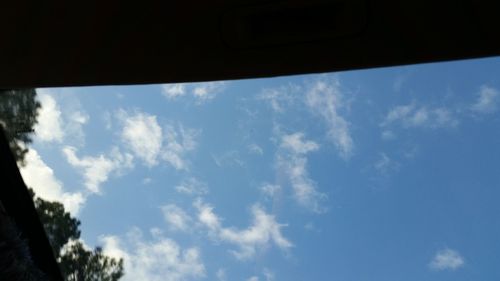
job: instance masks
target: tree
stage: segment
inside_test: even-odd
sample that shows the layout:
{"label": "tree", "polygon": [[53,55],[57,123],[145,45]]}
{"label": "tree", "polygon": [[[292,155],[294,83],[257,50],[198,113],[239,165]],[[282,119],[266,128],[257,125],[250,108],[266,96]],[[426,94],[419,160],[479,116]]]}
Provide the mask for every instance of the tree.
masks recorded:
{"label": "tree", "polygon": [[35,193],[30,189],[31,194],[41,221],[44,227],[50,242],[64,278],[68,281],[118,281],[123,275],[123,259],[118,260],[104,255],[101,248],[89,249],[79,240],[80,236],[80,221],[69,214],[61,203],[57,202],[51,202],[35,197]]}
{"label": "tree", "polygon": [[4,128],[6,132],[6,136],[16,160],[20,165],[24,165],[24,157],[28,150],[26,145],[32,142],[31,135],[34,131],[34,127],[37,122],[38,110],[41,106],[39,102],[36,99],[36,89],[15,89],[13,90],[0,90],[0,123]]}
{"label": "tree", "polygon": [[84,245],[80,241],[76,241],[73,243],[69,243],[65,249],[65,253],[61,256],[59,264],[64,276],[67,281],[115,281],[120,279],[123,275],[123,259],[118,260],[103,255],[101,247],[97,247],[92,251],[86,250]]}

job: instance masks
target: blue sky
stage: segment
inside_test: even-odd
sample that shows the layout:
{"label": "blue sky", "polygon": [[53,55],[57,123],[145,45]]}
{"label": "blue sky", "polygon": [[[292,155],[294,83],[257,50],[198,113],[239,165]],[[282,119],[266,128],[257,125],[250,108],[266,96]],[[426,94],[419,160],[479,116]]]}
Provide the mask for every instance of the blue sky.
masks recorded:
{"label": "blue sky", "polygon": [[500,196],[499,150],[500,58],[487,59],[332,73],[234,81],[179,84],[38,89],[38,97],[42,105],[35,139],[27,156],[27,166],[21,169],[25,181],[43,198],[60,201],[82,221],[82,240],[89,246],[102,245],[107,254],[125,259],[125,280],[342,280],[491,280],[499,278]]}

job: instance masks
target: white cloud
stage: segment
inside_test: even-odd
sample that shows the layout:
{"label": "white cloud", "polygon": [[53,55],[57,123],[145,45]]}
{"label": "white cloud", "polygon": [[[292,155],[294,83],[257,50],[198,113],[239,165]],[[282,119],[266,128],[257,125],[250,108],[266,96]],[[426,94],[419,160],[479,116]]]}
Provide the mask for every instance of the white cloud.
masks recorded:
{"label": "white cloud", "polygon": [[288,135],[283,135],[281,138],[281,142],[280,146],[283,150],[276,156],[277,160],[277,168],[279,172],[287,176],[289,182],[292,188],[294,197],[299,204],[317,213],[322,213],[326,211],[326,207],[322,206],[322,201],[326,200],[327,196],[321,192],[317,191],[316,184],[313,180],[309,178],[308,172],[306,167],[307,163],[306,153],[315,151],[319,149],[319,145],[312,141],[306,140],[302,140],[304,137],[303,133],[296,133]]}
{"label": "white cloud", "polygon": [[197,199],[194,204],[194,205],[198,211],[198,219],[204,226],[208,227],[211,232],[211,233],[216,234],[216,233],[221,227],[221,225],[219,217],[213,212],[213,208],[211,205],[203,203],[201,199]]}
{"label": "white cloud", "polygon": [[271,199],[275,198],[281,191],[282,189],[280,185],[275,185],[267,183],[265,183],[260,187],[260,191],[267,197]]}
{"label": "white cloud", "polygon": [[240,249],[230,252],[238,259],[245,260],[253,257],[259,249],[264,249],[272,243],[282,250],[286,250],[292,247],[292,243],[283,236],[281,229],[285,225],[277,223],[274,216],[266,213],[259,204],[253,205],[251,209],[253,217],[253,221],[252,225],[245,229],[240,230],[233,227],[222,227],[221,220],[213,211],[213,207],[208,204],[203,203],[201,200],[197,200],[194,205],[198,211],[198,220],[210,230],[210,234],[217,239],[228,243],[235,244]]}
{"label": "white cloud", "polygon": [[499,98],[499,91],[491,87],[484,85],[483,85],[480,90],[477,101],[471,106],[471,109],[476,112],[486,114],[495,112],[497,109],[498,102]]}
{"label": "white cloud", "polygon": [[389,111],[382,125],[387,125],[398,120],[406,118],[413,111],[415,107],[414,103],[407,105],[403,105],[397,106]]}
{"label": "white cloud", "polygon": [[61,112],[59,106],[54,98],[49,94],[43,91],[39,92],[37,98],[41,105],[41,106],[37,120],[39,122],[36,124],[34,129],[36,134],[37,139],[48,142],[62,142],[64,135],[62,128],[62,123]]}
{"label": "white cloud", "polygon": [[144,113],[138,112],[132,115],[128,114],[123,110],[118,113],[119,118],[123,123],[123,129],[121,135],[123,140],[129,147],[136,156],[144,161],[146,165],[152,167],[158,163],[157,159],[160,153],[163,138],[162,129],[159,125],[155,116]]}
{"label": "white cloud", "polygon": [[163,148],[161,154],[162,159],[166,161],[176,169],[181,170],[188,170],[188,163],[184,154],[195,149],[197,145],[196,139],[199,134],[199,131],[191,129],[186,129],[180,124],[177,130],[173,125],[168,125],[165,130],[165,139],[166,143]]}
{"label": "white cloud", "polygon": [[76,155],[77,149],[70,146],[65,146],[62,150],[69,164],[82,171],[85,182],[85,186],[91,193],[100,193],[100,185],[108,180],[110,174],[113,172],[119,173],[123,169],[132,167],[133,156],[129,154],[123,154],[116,148],[112,149],[108,157],[102,154],[96,157],[86,156],[80,158]]}
{"label": "white cloud", "polygon": [[85,112],[80,110],[76,110],[67,113],[64,129],[66,136],[71,136],[72,139],[78,143],[84,143],[85,134],[83,130],[83,126],[88,123],[89,119],[90,119],[89,115]]}
{"label": "white cloud", "polygon": [[177,281],[199,279],[205,277],[206,273],[205,267],[201,259],[201,255],[199,249],[194,247],[183,249],[173,240],[165,237],[156,237],[155,241],[144,241],[142,234],[139,230],[134,230],[129,232],[124,242],[121,237],[108,235],[100,237],[100,241],[103,245],[103,252],[107,255],[118,258],[123,258],[125,275],[121,280],[126,281],[138,280],[159,281]]}
{"label": "white cloud", "polygon": [[181,170],[188,170],[188,162],[185,158],[186,153],[195,149],[197,145],[196,139],[200,132],[192,129],[185,129],[181,124],[177,126],[170,124],[161,127],[158,122],[156,116],[141,112],[129,113],[121,109],[117,114],[119,120],[123,123],[123,127],[121,135],[123,141],[136,157],[142,159],[147,166],[152,167],[158,164],[159,160],[163,160],[176,169]]}
{"label": "white cloud", "polygon": [[180,83],[177,83],[173,84],[166,84],[162,85],[163,95],[169,99],[174,99],[178,97],[183,96],[187,93],[186,90],[186,84]]}
{"label": "white cloud", "polygon": [[448,109],[443,107],[430,108],[426,106],[422,106],[418,107],[414,102],[406,105],[400,105],[395,107],[389,111],[384,120],[380,125],[383,127],[388,127],[394,124],[398,124],[404,128],[414,128],[418,127],[425,128],[433,128],[456,127],[458,124],[458,120],[454,117],[452,112]]}
{"label": "white cloud", "polygon": [[429,267],[434,270],[455,270],[461,267],[465,264],[465,261],[458,251],[446,248],[448,249],[439,250],[429,264]]}
{"label": "white cloud", "polygon": [[194,86],[193,91],[193,95],[198,98],[198,99],[203,100],[213,99],[217,93],[221,91],[225,84],[225,82],[206,82],[204,83],[199,83]]}
{"label": "white cloud", "polygon": [[281,145],[283,148],[291,150],[294,154],[306,154],[309,152],[315,151],[319,149],[319,145],[313,141],[308,141],[310,140],[303,141],[304,135],[303,133],[300,132],[287,135],[282,136]]}
{"label": "white cloud", "polygon": [[281,113],[285,113],[285,107],[293,104],[300,93],[298,93],[300,87],[296,85],[290,84],[290,85],[277,88],[264,89],[257,97],[258,100],[262,100],[268,102],[274,112]]}
{"label": "white cloud", "polygon": [[261,147],[258,145],[254,143],[251,144],[247,146],[249,147],[247,147],[249,152],[254,154],[263,155],[264,151],[263,151],[262,147]]}
{"label": "white cloud", "polygon": [[21,174],[27,186],[33,188],[37,196],[45,200],[52,201],[57,201],[62,203],[67,211],[76,216],[85,202],[86,196],[79,192],[70,193],[64,191],[62,182],[56,178],[54,172],[41,158],[41,157],[35,149],[30,148],[25,156],[26,164],[24,167],[20,167]]}
{"label": "white cloud", "polygon": [[200,103],[214,98],[219,93],[223,91],[226,85],[226,82],[220,81],[216,81],[214,82],[188,83],[166,84],[162,85],[162,92],[165,97],[170,100],[173,100],[183,96],[190,95],[196,98],[197,102]]}
{"label": "white cloud", "polygon": [[253,276],[249,278],[245,281],[259,281],[259,278],[257,276]]}
{"label": "white cloud", "polygon": [[319,114],[325,121],[328,127],[328,136],[338,149],[342,157],[347,158],[351,155],[354,148],[354,143],[351,136],[349,128],[349,123],[341,116],[339,112],[345,105],[342,99],[342,95],[339,81],[335,79],[332,81],[325,81],[325,79],[319,79],[306,91],[306,103],[313,113]]}
{"label": "white cloud", "polygon": [[195,178],[191,177],[186,180],[183,181],[174,188],[177,192],[189,195],[204,195],[208,193],[208,188],[206,184],[200,181]]}
{"label": "white cloud", "polygon": [[168,225],[171,230],[188,231],[190,230],[190,225],[192,221],[191,217],[185,212],[180,208],[174,204],[168,204],[161,207],[163,214],[164,218]]}
{"label": "white cloud", "polygon": [[83,143],[85,135],[82,127],[89,121],[89,117],[80,107],[79,101],[75,98],[65,101],[62,106],[65,112],[62,112],[58,102],[52,92],[46,89],[37,89],[37,98],[41,104],[39,115],[37,119],[38,123],[34,127],[36,139],[43,142],[59,142],[57,143],[72,141],[78,144]]}
{"label": "white cloud", "polygon": [[306,167],[307,163],[307,158],[300,156],[295,155],[287,157],[282,157],[278,156],[278,167],[287,175],[292,187],[294,193],[294,197],[299,205],[309,209],[314,212],[319,213],[325,213],[327,208],[322,205],[322,201],[326,200],[327,196],[317,190],[316,183],[310,178]]}

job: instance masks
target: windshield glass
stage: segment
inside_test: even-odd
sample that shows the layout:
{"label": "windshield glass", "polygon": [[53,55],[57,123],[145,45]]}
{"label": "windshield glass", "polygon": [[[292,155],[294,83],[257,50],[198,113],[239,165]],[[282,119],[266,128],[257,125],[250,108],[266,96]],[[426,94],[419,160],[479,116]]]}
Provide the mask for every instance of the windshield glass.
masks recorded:
{"label": "windshield glass", "polygon": [[[33,191],[45,226],[59,225],[70,232],[64,237],[48,234],[67,280],[76,270],[71,264],[82,265],[89,261],[70,253],[86,251],[102,264],[107,258],[108,264],[101,270],[116,280],[356,280],[492,280],[500,278],[499,258],[500,215],[500,126],[500,58],[484,59],[333,73],[246,80],[177,84],[36,89],[25,95],[34,102],[26,111],[37,120],[23,130],[33,141],[15,140],[20,170],[26,183]],[[56,212],[68,212],[72,218],[55,221]]]}

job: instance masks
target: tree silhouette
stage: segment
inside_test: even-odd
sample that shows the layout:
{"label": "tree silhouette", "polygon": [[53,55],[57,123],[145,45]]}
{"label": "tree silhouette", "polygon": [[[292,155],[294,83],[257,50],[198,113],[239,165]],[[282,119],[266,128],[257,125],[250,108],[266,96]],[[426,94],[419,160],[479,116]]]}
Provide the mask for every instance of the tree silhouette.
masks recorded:
{"label": "tree silhouette", "polygon": [[79,240],[80,236],[80,221],[69,214],[61,203],[57,202],[50,202],[36,197],[34,191],[30,189],[31,195],[34,200],[35,206],[50,242],[64,278],[68,281],[118,281],[123,275],[123,259],[118,260],[104,255],[101,248],[97,246],[94,250],[89,249]]}
{"label": "tree silhouette", "polygon": [[32,140],[31,135],[34,131],[34,126],[37,122],[38,110],[41,106],[39,102],[36,99],[36,89],[12,89],[10,90],[0,90],[0,124],[4,126],[7,139],[16,160],[20,165],[24,165],[24,157],[28,150],[27,146]]}
{"label": "tree silhouette", "polygon": [[[30,189],[31,195],[40,219],[44,227],[49,240],[52,246],[54,255],[59,264],[63,277],[68,281],[118,281],[123,275],[123,259],[118,260],[104,255],[101,248],[89,249],[80,241],[80,221],[69,214],[61,203],[47,201],[36,197],[34,191]],[[0,90],[0,124],[4,127],[6,136],[15,158],[19,165],[25,165],[24,158],[28,150],[28,144],[32,142],[31,135],[34,131],[34,127],[37,122],[38,110],[42,107],[36,99],[36,89],[15,89],[13,90]]]}

